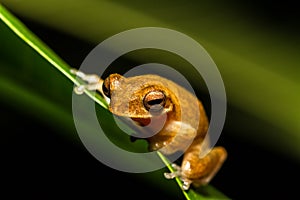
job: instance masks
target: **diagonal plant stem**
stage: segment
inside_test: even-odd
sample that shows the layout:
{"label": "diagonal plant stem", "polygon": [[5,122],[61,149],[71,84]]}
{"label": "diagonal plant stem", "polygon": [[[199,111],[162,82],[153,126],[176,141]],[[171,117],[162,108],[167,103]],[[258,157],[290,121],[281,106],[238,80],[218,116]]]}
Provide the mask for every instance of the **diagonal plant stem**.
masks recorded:
{"label": "diagonal plant stem", "polygon": [[[0,18],[13,32],[27,44],[32,48],[46,60],[62,73],[76,85],[81,85],[80,81],[76,79],[76,78],[77,77],[70,73],[70,66],[65,62],[54,52],[36,36],[22,23],[15,17],[5,8],[0,3]],[[103,98],[99,95],[93,93],[87,90],[83,91],[91,98],[101,106],[106,109],[108,108],[107,104]]]}
{"label": "diagonal plant stem", "polygon": [[[174,172],[174,170],[167,158],[162,155],[158,150],[157,153],[160,158],[167,167],[168,168],[170,172]],[[180,188],[182,188],[182,183],[180,179],[176,177],[175,179]],[[191,198],[189,196],[186,191],[182,190],[183,193],[187,200],[191,200]]]}

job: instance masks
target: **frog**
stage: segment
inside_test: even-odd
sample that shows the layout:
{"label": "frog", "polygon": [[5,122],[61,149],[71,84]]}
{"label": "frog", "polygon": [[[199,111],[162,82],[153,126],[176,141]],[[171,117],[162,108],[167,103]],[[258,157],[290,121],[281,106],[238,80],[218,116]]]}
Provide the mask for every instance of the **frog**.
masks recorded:
{"label": "frog", "polygon": [[[203,147],[209,146],[209,140],[204,140],[208,133],[209,121],[206,112],[202,103],[196,96],[186,89],[173,81],[158,75],[152,74],[146,74],[129,77],[125,77],[119,74],[114,73],[103,79],[94,74],[86,74],[73,68],[72,73],[76,75],[88,84],[76,86],[74,90],[77,94],[81,94],[86,90],[95,90],[101,93],[109,105],[109,111],[113,114],[124,118],[128,118],[135,122],[135,124],[141,127],[147,127],[146,132],[154,130],[155,133],[146,138],[149,146],[149,151],[159,151],[165,155],[169,155],[179,151],[183,152],[181,165],[173,163],[172,166],[175,171],[164,173],[165,178],[170,179],[179,178],[182,182],[182,190],[188,190],[191,185],[198,187],[209,184],[212,179],[220,169],[227,157],[227,152],[225,148],[221,146],[216,146],[210,149],[204,156],[199,156],[205,151]],[[199,109],[199,117],[194,113]],[[160,126],[159,130],[154,129]]]}

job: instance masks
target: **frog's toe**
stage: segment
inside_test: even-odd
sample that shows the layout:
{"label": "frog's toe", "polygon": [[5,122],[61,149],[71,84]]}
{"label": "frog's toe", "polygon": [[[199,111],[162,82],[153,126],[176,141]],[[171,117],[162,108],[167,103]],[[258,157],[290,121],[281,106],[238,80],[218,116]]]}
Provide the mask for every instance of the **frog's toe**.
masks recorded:
{"label": "frog's toe", "polygon": [[78,69],[71,69],[70,72],[78,77],[82,80],[86,82],[88,84],[82,84],[78,86],[75,87],[74,90],[76,94],[80,94],[79,95],[84,93],[84,90],[94,91],[97,90],[102,87],[102,83],[100,78],[98,75],[92,74],[86,74],[82,72],[77,70]]}
{"label": "frog's toe", "polygon": [[76,86],[74,89],[74,92],[79,95],[83,94],[84,90],[85,90],[85,86],[83,85],[78,85],[80,86]]}
{"label": "frog's toe", "polygon": [[169,179],[173,179],[174,178],[179,176],[177,175],[179,175],[177,171],[169,173],[164,173],[165,178]]}
{"label": "frog's toe", "polygon": [[94,74],[86,74],[81,71],[72,68],[71,70],[70,68],[70,72],[78,77],[84,81],[85,81],[90,84],[94,84],[99,82],[101,79],[98,75]]}
{"label": "frog's toe", "polygon": [[180,177],[181,173],[181,169],[180,166],[176,165],[178,164],[173,163],[172,165],[172,169],[173,167],[174,171],[169,173],[164,173],[165,178],[170,179],[172,179],[176,177]]}
{"label": "frog's toe", "polygon": [[176,178],[176,177],[180,179],[182,182],[182,188],[183,190],[187,190],[189,189],[192,182],[193,181],[183,176],[182,173],[181,167],[173,163],[172,166],[174,170],[173,172],[168,173],[164,173],[165,178],[170,179]]}
{"label": "frog's toe", "polygon": [[181,179],[182,181],[182,189],[184,190],[188,190],[189,189],[192,182],[191,180],[187,179]]}
{"label": "frog's toe", "polygon": [[84,90],[95,91],[99,88],[101,88],[102,84],[100,83],[94,83],[96,84],[91,84],[83,85],[85,84],[77,86],[74,88],[74,92],[79,95],[83,94],[84,92]]}

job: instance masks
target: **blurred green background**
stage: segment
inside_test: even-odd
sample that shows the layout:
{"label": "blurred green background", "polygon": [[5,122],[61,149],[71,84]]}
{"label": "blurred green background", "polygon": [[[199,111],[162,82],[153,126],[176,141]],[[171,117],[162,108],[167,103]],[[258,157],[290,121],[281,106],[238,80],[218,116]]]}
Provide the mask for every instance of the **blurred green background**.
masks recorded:
{"label": "blurred green background", "polygon": [[[227,117],[223,133],[218,143],[228,149],[229,158],[211,184],[230,197],[237,199],[261,197],[291,197],[296,194],[297,185],[292,184],[291,180],[300,178],[298,170],[300,165],[300,56],[299,19],[298,6],[291,1],[280,2],[268,1],[247,1],[242,3],[238,1],[190,1],[186,2],[176,1],[151,2],[129,1],[64,0],[24,1],[0,0],[13,13],[64,60],[73,67],[78,67],[90,51],[99,43],[109,37],[122,31],[133,28],[151,26],[170,28],[188,35],[199,42],[213,58],[219,69],[225,84],[228,100]],[[162,180],[148,179],[156,174],[159,178],[161,171],[142,175],[118,172],[103,165],[93,158],[81,144],[72,121],[71,98],[73,85],[62,74],[41,58],[12,33],[2,22],[0,28],[0,70],[1,106],[2,134],[1,144],[3,157],[4,172],[7,176],[4,180],[8,188],[17,190],[24,189],[25,194],[41,197],[62,194],[74,196],[78,194],[103,196],[112,187],[114,191],[111,195],[117,195],[115,190],[125,198],[140,199],[135,191],[141,191],[153,198],[182,198],[180,191],[170,193],[166,188],[176,188],[175,184]],[[147,50],[130,53],[114,62],[107,73],[114,72],[122,73],[132,66],[153,61],[166,64],[177,69],[189,79],[208,110],[210,105],[206,88],[191,76],[189,64],[175,56],[162,51]],[[106,180],[113,180],[113,185],[108,184]],[[34,184],[28,186],[28,180],[32,180]]]}

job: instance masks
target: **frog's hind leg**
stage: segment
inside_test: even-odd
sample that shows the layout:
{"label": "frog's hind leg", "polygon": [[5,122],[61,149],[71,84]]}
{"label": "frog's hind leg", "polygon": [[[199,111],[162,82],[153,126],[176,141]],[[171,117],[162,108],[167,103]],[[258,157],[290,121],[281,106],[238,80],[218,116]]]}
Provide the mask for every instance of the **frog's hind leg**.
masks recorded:
{"label": "frog's hind leg", "polygon": [[98,90],[102,88],[102,84],[103,82],[101,78],[98,75],[94,74],[86,74],[76,69],[71,69],[70,72],[78,77],[84,81],[88,83],[86,84],[80,85],[75,87],[74,90],[76,94],[83,94],[84,90],[88,90],[93,91]]}
{"label": "frog's hind leg", "polygon": [[222,147],[214,147],[208,154],[202,158],[200,158],[198,149],[194,149],[192,148],[186,152],[180,169],[177,167],[175,168],[176,172],[166,173],[165,176],[166,178],[171,179],[177,176],[181,180],[183,184],[182,189],[185,190],[189,189],[191,183],[196,186],[204,185],[208,184],[220,168],[227,156],[226,150]]}
{"label": "frog's hind leg", "polygon": [[[195,167],[196,168],[193,173],[192,173],[187,176],[199,176],[199,178],[198,178],[193,181],[193,185],[197,187],[199,186],[208,184],[211,180],[214,177],[221,167],[223,163],[227,157],[227,153],[226,150],[222,147],[215,147],[204,157],[199,159],[198,162]],[[187,157],[187,162],[189,162]]]}

